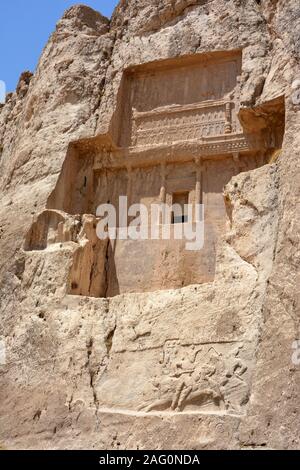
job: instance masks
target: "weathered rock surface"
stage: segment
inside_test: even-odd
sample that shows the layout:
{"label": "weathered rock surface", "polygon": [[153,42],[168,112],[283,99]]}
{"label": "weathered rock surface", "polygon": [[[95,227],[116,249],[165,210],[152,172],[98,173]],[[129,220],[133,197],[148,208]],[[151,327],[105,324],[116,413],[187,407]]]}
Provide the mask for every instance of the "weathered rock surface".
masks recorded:
{"label": "weathered rock surface", "polygon": [[[0,342],[0,446],[16,449],[41,449],[85,448],[134,449],[299,448],[299,366],[292,362],[293,343],[299,339],[300,285],[300,102],[299,98],[300,78],[300,13],[298,0],[171,0],[131,0],[121,1],[110,21],[86,6],[76,6],[66,12],[46,46],[35,74],[23,73],[16,91],[0,109],[0,295],[1,313]],[[39,216],[46,208],[74,144],[86,145],[100,134],[114,133],[114,121],[124,69],[147,63],[194,54],[242,50],[242,70],[240,78],[240,120],[249,130],[278,106],[280,100],[285,103],[285,133],[281,150],[269,164],[235,175],[223,190],[228,219],[226,228],[216,247],[216,272],[214,281],[171,290],[118,295],[112,298],[101,298],[101,288],[96,296],[69,295],[68,280],[75,256],[80,260],[81,250],[90,253],[92,216],[79,217],[56,210]],[[26,249],[39,237],[33,226],[38,217],[65,222],[64,231],[46,248]],[[189,372],[184,380],[180,371]]]}

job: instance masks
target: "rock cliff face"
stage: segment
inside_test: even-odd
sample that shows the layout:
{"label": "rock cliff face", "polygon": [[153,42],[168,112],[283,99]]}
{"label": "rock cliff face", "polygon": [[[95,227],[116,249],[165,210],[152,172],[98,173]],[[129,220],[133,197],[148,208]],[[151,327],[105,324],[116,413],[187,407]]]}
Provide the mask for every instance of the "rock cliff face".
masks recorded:
{"label": "rock cliff face", "polygon": [[[23,73],[17,89],[0,109],[0,287],[1,291],[0,364],[0,446],[15,449],[56,449],[73,448],[134,449],[299,448],[299,395],[300,379],[296,341],[300,338],[300,204],[300,13],[298,0],[121,0],[110,21],[88,7],[79,5],[68,10],[59,22],[44,51],[35,74]],[[237,80],[239,122],[246,133],[271,132],[276,141],[255,164],[233,171],[234,176],[227,181],[222,197],[227,214],[225,224],[215,244],[215,274],[202,284],[185,283],[183,288],[145,292],[131,290],[110,297],[101,277],[85,275],[105,268],[106,249],[91,234],[96,216],[88,210],[72,211],[72,199],[65,205],[65,193],[71,191],[82,168],[77,161],[90,162],[99,155],[101,162],[107,145],[118,145],[120,121],[130,119],[123,101],[124,77],[149,64],[180,64],[181,60],[213,61],[229,54],[240,54],[241,66]],[[81,292],[69,276],[74,271],[83,286]],[[122,265],[130,281],[130,267]]]}

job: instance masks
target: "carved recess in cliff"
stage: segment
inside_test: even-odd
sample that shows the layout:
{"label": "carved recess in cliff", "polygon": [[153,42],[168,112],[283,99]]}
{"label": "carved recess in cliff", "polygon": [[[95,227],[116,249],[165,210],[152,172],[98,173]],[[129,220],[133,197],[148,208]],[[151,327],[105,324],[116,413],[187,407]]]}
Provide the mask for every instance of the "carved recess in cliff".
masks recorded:
{"label": "carved recess in cliff", "polygon": [[[110,297],[123,293],[152,291],[210,282],[214,280],[218,242],[224,231],[227,218],[222,189],[235,174],[256,168],[268,162],[272,154],[281,147],[284,130],[284,103],[280,98],[258,110],[239,110],[239,79],[242,59],[240,51],[196,55],[146,64],[128,69],[124,73],[118,96],[118,101],[109,133],[71,144],[64,166],[56,187],[48,202],[48,208],[79,216],[79,235],[73,241],[76,247],[68,288],[71,294]],[[97,222],[95,215],[98,205],[109,202],[118,207],[119,196],[127,195],[130,204],[142,203],[149,207],[151,203],[165,202],[172,205],[178,194],[185,194],[189,203],[205,203],[205,241],[203,250],[195,253],[185,250],[185,240],[153,240],[102,242],[96,239],[95,229]],[[89,214],[92,230],[86,230],[85,214]],[[40,243],[33,243],[31,248],[35,249]]]}

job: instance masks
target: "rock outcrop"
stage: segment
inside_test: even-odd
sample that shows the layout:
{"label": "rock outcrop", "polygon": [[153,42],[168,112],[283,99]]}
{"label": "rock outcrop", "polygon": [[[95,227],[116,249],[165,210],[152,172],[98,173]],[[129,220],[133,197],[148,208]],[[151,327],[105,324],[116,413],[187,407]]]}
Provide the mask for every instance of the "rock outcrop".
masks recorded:
{"label": "rock outcrop", "polygon": [[[0,293],[1,317],[0,340],[0,447],[19,449],[172,449],[299,448],[299,399],[300,297],[300,132],[300,13],[298,0],[121,0],[110,21],[86,6],[74,6],[66,12],[46,46],[34,75],[28,72],[22,74],[16,92],[7,96],[6,104],[0,107]],[[119,252],[120,265],[127,280],[124,290],[109,289],[109,244],[100,243],[94,232],[97,221],[89,200],[88,183],[104,160],[111,166],[117,158],[135,157],[132,143],[124,145],[123,124],[131,120],[125,98],[127,82],[136,73],[153,73],[153,67],[179,67],[182,60],[208,62],[235,56],[241,57],[232,95],[204,99],[214,106],[225,106],[226,132],[219,128],[224,143],[229,141],[228,133],[261,136],[255,141],[264,146],[261,152],[249,144],[241,150],[252,159],[248,167],[236,154],[223,191],[206,190],[214,196],[212,207],[223,218],[212,248],[214,269],[207,276],[176,279],[176,272],[194,264],[160,264],[154,288],[130,288],[150,265],[127,265]],[[174,104],[157,102],[155,113],[174,111]],[[230,97],[239,120],[231,123],[226,105]],[[165,158],[177,158],[180,152],[172,140],[172,155]],[[161,280],[164,270],[172,274],[165,284]],[[194,142],[188,146],[190,153],[200,150]],[[77,174],[84,179],[82,187],[77,186]]]}

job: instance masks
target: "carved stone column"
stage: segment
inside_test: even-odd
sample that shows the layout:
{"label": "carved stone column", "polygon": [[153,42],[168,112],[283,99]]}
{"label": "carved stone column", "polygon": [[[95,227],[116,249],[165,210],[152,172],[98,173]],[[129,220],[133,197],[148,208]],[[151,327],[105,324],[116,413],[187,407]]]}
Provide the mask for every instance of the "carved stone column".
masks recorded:
{"label": "carved stone column", "polygon": [[138,127],[137,120],[137,111],[134,107],[133,109],[132,126],[131,145],[133,146],[137,146]]}
{"label": "carved stone column", "polygon": [[[195,198],[195,205],[197,204],[198,205],[203,204],[203,164],[202,159],[199,157],[195,159],[196,167],[196,177]],[[197,213],[195,209],[194,219],[195,223],[197,221],[196,217]]]}
{"label": "carved stone column", "polygon": [[[127,197],[128,209],[129,209],[132,203],[132,169],[131,165],[127,165]],[[128,222],[129,224],[129,221]]]}
{"label": "carved stone column", "polygon": [[242,166],[240,158],[239,152],[235,152],[234,154],[233,152],[233,158],[234,164],[236,175],[240,173],[242,170]]}
{"label": "carved stone column", "polygon": [[232,132],[232,120],[231,103],[229,102],[227,102],[225,106],[225,134],[231,134]]}
{"label": "carved stone column", "polygon": [[[165,204],[166,202],[166,163],[164,160],[161,164],[160,168],[161,186],[159,198],[161,204]],[[164,214],[160,213],[159,220],[159,224],[161,225],[163,221],[163,215]]]}
{"label": "carved stone column", "polygon": [[166,201],[166,163],[164,162],[162,162],[160,168],[161,183],[160,196],[160,201],[161,203],[165,203]]}

